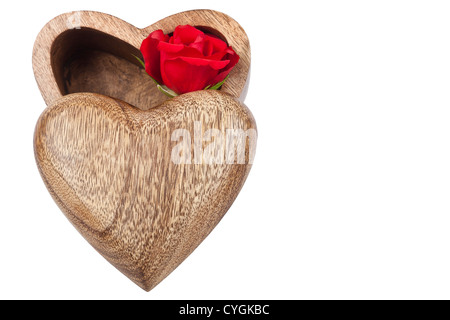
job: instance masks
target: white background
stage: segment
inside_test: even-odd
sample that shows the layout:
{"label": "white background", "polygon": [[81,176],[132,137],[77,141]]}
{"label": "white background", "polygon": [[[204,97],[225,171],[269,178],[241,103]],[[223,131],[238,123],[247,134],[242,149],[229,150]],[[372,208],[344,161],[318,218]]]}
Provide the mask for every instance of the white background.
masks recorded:
{"label": "white background", "polygon": [[[450,292],[450,3],[445,1],[259,1],[76,1],[1,1],[0,85],[1,91],[0,137],[0,298],[5,299],[449,299]],[[221,223],[190,257],[150,293],[144,292],[103,259],[75,230],[54,203],[41,180],[34,159],[32,142],[34,126],[45,105],[35,82],[31,66],[32,47],[36,36],[47,21],[64,12],[83,9],[107,12],[142,28],[181,10],[208,8],[225,12],[238,21],[248,33],[252,47],[252,78],[246,102],[257,120],[259,137],[255,163],[243,190]]]}

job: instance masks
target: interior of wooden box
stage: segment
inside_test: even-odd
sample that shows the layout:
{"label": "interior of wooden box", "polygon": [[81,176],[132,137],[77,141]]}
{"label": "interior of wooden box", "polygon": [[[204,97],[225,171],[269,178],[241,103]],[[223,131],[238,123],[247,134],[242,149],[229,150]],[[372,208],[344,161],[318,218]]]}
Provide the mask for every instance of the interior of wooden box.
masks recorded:
{"label": "interior of wooden box", "polygon": [[124,41],[99,31],[87,28],[69,30],[58,36],[53,43],[51,51],[52,68],[60,91],[62,95],[81,92],[98,93],[122,100],[142,110],[147,110],[158,105],[168,99],[158,89],[134,56],[142,57],[140,51]]}
{"label": "interior of wooden box", "polygon": [[[98,93],[122,100],[142,110],[148,110],[169,99],[157,89],[155,84],[142,67],[135,56],[144,59],[138,49],[119,39],[99,31],[87,28],[67,30],[56,38],[51,49],[51,63],[57,84],[62,95],[84,92]],[[196,27],[202,31],[216,36],[227,42],[224,36],[212,28],[201,26]]]}

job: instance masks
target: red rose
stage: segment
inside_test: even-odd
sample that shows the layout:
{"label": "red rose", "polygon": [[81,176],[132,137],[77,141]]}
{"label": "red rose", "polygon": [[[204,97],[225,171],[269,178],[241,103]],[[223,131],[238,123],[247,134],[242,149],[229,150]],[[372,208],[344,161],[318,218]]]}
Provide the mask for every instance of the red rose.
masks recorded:
{"label": "red rose", "polygon": [[189,25],[185,25],[176,27],[172,37],[164,34],[162,30],[157,30],[153,32],[143,41],[140,49],[143,54],[146,72],[158,82],[167,86],[178,94],[204,89],[209,86],[212,86],[222,81],[227,77],[231,70],[239,62],[239,57],[232,48],[219,38],[205,33]]}

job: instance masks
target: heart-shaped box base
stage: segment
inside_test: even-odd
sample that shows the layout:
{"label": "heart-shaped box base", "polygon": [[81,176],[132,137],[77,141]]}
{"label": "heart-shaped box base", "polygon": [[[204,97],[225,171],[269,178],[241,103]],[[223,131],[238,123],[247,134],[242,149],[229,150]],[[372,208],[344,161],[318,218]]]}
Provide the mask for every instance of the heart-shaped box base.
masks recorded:
{"label": "heart-shaped box base", "polygon": [[[256,146],[256,125],[250,110],[241,102],[249,69],[249,52],[248,41],[237,23],[227,16],[213,11],[202,10],[183,13],[165,19],[148,28],[140,30],[116,18],[99,13],[81,12],[80,29],[68,29],[61,23],[71,15],[57,17],[44,28],[36,41],[33,62],[36,78],[44,98],[49,106],[43,113],[37,123],[34,140],[36,160],[42,177],[53,198],[71,222],[90,244],[112,264],[143,289],[150,290],[166,277],[199,245],[218,223],[234,201],[242,187],[250,170]],[[193,21],[233,44],[242,60],[220,91],[198,91],[185,94],[166,101],[151,84],[147,75],[131,57],[139,54],[138,46],[150,29],[164,28],[167,33],[180,24],[186,24]]]}

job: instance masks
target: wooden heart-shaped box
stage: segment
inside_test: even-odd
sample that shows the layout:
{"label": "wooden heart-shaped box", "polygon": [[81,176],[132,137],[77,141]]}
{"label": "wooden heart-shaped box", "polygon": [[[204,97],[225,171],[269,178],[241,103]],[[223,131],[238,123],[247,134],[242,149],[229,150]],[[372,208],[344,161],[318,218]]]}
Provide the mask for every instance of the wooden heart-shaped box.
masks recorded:
{"label": "wooden heart-shaped box", "polygon": [[[243,103],[250,64],[250,51],[248,39],[238,23],[225,14],[208,10],[196,10],[177,14],[164,19],[144,29],[139,29],[115,17],[101,13],[87,11],[64,14],[50,21],[38,35],[33,51],[33,68],[38,85],[48,106],[38,121],[34,136],[35,155],[40,173],[53,198],[70,221],[92,246],[112,264],[143,289],[149,291],[167,276],[197,247],[219,222],[236,198],[248,175],[254,155],[256,139],[256,124],[250,111]],[[169,100],[158,90],[133,56],[142,57],[139,50],[142,40],[154,30],[161,29],[166,33],[174,32],[175,26],[189,24],[222,38],[240,55],[241,59],[219,91],[206,90],[187,93]]]}

